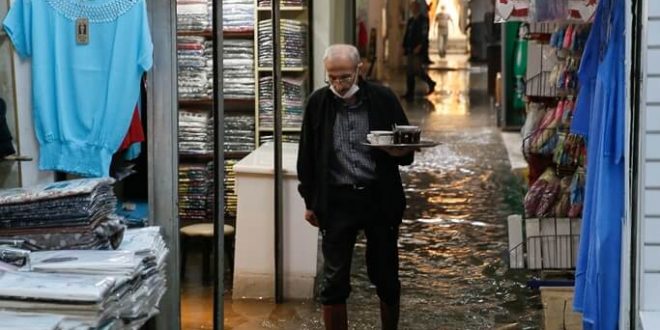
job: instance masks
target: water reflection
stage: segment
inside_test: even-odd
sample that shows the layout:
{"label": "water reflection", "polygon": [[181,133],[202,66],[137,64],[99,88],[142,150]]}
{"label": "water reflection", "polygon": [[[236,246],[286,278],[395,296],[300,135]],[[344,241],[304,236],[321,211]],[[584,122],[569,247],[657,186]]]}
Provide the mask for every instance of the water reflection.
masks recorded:
{"label": "water reflection", "polygon": [[[506,216],[520,211],[522,196],[519,182],[510,172],[505,150],[495,124],[495,115],[486,101],[484,74],[467,71],[438,71],[431,73],[440,83],[435,94],[427,100],[419,100],[405,105],[411,122],[423,127],[426,138],[441,141],[442,145],[419,152],[414,165],[402,169],[408,203],[400,235],[400,273],[403,289],[400,329],[537,329],[539,324],[540,298],[525,287],[527,274],[508,271],[503,257],[507,249]],[[266,301],[227,301],[225,301],[226,329],[323,329],[320,317],[320,308],[317,302],[291,302],[278,306]],[[350,330],[380,329],[378,303],[374,287],[368,281],[364,258],[365,242],[363,236],[357,243],[353,266],[352,293],[348,302],[349,308]]]}

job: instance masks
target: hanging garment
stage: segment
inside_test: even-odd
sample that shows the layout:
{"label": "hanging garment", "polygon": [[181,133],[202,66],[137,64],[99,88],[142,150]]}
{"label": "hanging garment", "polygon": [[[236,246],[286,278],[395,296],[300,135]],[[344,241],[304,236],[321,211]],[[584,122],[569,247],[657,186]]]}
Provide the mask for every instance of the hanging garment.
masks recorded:
{"label": "hanging garment", "polygon": [[129,126],[134,107],[138,100],[140,80],[144,72],[151,68],[153,47],[149,30],[145,0],[101,0],[90,2],[75,0],[45,0],[41,1],[15,0],[4,22],[4,28],[21,58],[32,58],[34,119],[36,133],[40,146],[39,169],[44,170],[54,170],[94,177],[108,176],[112,156],[120,145]]}
{"label": "hanging garment", "polygon": [[131,122],[129,129],[118,151],[123,151],[129,149],[133,144],[138,143],[144,142],[145,138],[141,120],[139,108],[136,104]]}
{"label": "hanging garment", "polygon": [[0,98],[0,159],[15,153],[14,147],[12,143],[12,138],[11,133],[7,124],[6,117],[6,111],[7,113],[6,105],[3,99]]}
{"label": "hanging garment", "polygon": [[[623,0],[600,1],[590,41],[594,35],[599,34],[596,52],[598,56],[602,50],[606,50],[597,68],[591,110],[589,114],[588,155],[585,207],[576,275],[576,292],[574,306],[576,310],[583,311],[584,329],[618,329],[622,221],[624,216],[624,165],[625,79],[624,56],[625,11]],[[587,49],[595,45],[588,41]]]}

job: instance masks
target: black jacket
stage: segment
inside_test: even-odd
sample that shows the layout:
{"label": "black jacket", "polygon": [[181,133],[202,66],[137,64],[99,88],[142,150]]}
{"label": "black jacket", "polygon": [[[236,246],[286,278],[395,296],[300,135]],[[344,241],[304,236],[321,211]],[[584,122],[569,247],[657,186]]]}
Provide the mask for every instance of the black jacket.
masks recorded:
{"label": "black jacket", "polygon": [[422,46],[422,50],[420,53],[428,52],[428,47],[429,41],[428,37],[429,31],[429,18],[421,14],[408,19],[405,33],[403,40],[404,55],[411,55],[416,47],[420,45]]}
{"label": "black jacket", "polygon": [[[299,182],[299,191],[304,200],[308,210],[313,210],[321,222],[320,227],[324,227],[323,220],[328,208],[329,168],[331,154],[333,150],[333,131],[336,115],[336,109],[334,105],[334,95],[327,86],[314,92],[308,100],[305,111],[299,148],[297,167]],[[405,198],[398,166],[412,164],[414,154],[397,158],[389,156],[385,152],[373,149],[373,156],[376,163],[376,191],[378,191],[378,201],[384,222],[390,224],[400,224],[406,205]],[[367,103],[370,130],[391,130],[394,124],[407,125],[408,121],[398,99],[390,89],[385,87],[364,81],[359,81],[360,93]]]}

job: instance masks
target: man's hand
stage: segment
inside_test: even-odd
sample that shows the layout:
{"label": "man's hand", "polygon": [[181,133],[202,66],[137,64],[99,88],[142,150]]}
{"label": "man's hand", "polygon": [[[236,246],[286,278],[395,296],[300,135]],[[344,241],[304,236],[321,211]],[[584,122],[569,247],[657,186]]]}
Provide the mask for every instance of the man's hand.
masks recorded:
{"label": "man's hand", "polygon": [[310,210],[306,210],[304,216],[305,220],[309,222],[312,226],[317,227],[319,227],[319,224],[318,219],[315,214],[314,211]]}
{"label": "man's hand", "polygon": [[418,45],[418,46],[414,48],[413,53],[417,55],[418,54],[420,54],[422,49],[422,45]]}

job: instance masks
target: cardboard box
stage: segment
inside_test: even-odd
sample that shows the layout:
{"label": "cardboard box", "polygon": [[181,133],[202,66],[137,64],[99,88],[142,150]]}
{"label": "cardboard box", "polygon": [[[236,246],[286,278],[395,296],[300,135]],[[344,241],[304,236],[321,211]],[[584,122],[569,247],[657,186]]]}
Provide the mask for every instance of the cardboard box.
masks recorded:
{"label": "cardboard box", "polygon": [[573,311],[573,305],[574,287],[540,287],[543,310],[543,330],[582,330],[582,315]]}

